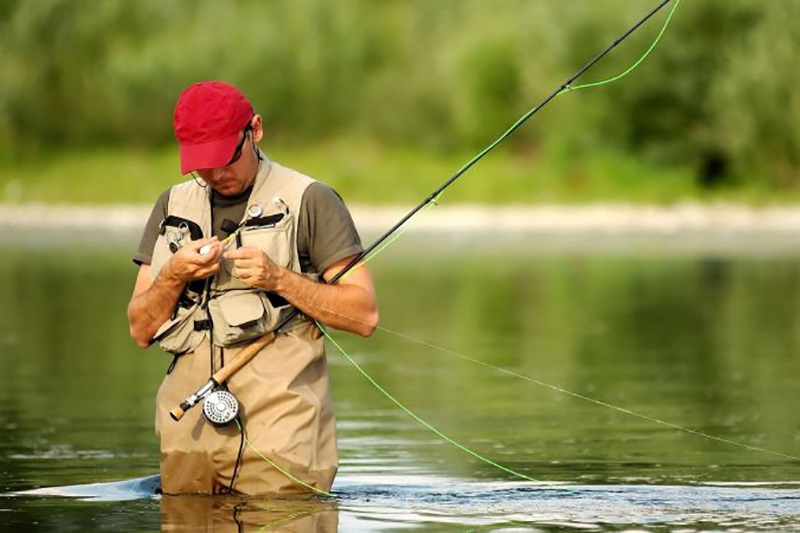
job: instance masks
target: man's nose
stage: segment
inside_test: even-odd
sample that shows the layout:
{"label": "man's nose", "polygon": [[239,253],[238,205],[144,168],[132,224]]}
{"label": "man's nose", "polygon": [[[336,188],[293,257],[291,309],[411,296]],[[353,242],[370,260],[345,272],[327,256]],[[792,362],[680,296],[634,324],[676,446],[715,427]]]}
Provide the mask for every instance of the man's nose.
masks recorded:
{"label": "man's nose", "polygon": [[211,174],[212,181],[216,182],[220,180],[224,177],[225,174],[227,169],[224,167],[220,167],[222,168],[218,168],[212,169]]}

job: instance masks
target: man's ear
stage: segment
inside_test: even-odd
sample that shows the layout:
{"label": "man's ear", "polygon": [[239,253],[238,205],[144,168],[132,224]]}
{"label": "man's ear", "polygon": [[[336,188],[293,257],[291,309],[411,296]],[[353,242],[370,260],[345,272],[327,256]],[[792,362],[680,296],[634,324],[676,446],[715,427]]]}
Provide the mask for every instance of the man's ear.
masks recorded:
{"label": "man's ear", "polygon": [[256,113],[253,118],[251,122],[254,145],[261,141],[264,136],[264,133],[262,117]]}

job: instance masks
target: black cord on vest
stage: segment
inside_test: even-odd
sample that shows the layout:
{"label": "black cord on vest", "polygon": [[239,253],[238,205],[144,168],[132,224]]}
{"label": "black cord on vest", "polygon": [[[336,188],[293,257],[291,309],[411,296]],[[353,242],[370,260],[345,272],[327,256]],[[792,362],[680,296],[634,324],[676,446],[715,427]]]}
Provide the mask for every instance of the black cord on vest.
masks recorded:
{"label": "black cord on vest", "polygon": [[191,175],[193,179],[197,185],[204,189],[208,189],[208,184],[199,178],[198,177],[194,171],[191,171]]}
{"label": "black cord on vest", "polygon": [[[242,465],[245,440],[245,426],[240,414],[236,416],[236,420],[240,429],[240,444],[230,484],[228,488],[228,494],[232,493]],[[254,142],[252,144],[254,153],[259,161],[259,168],[263,158],[262,154]],[[222,366],[224,366],[224,351],[221,355]],[[257,167],[256,174],[258,171]]]}
{"label": "black cord on vest", "polygon": [[214,345],[212,340],[210,340],[209,343],[209,360],[210,376],[213,376],[214,372],[215,372],[214,367],[215,367],[214,362]]}

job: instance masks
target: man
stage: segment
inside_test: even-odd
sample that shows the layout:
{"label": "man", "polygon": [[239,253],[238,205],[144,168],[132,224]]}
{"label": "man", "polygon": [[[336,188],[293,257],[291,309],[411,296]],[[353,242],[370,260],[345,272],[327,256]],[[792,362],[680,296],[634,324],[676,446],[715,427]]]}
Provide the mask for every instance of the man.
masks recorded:
{"label": "man", "polygon": [[[362,265],[348,272],[336,285],[325,285],[363,249],[353,223],[341,199],[331,188],[269,160],[257,145],[264,135],[262,120],[245,96],[233,86],[220,82],[202,82],[183,90],[174,113],[174,131],[180,147],[181,172],[194,177],[165,191],[154,206],[134,261],[140,266],[128,312],[131,336],[143,348],[155,341],[174,356],[157,396],[156,431],[161,441],[162,490],[166,493],[226,493],[261,494],[330,489],[338,464],[335,429],[323,342],[315,321],[367,337],[377,328],[378,316],[376,297],[368,269]],[[239,399],[241,432],[235,423],[219,428],[204,420],[200,409],[191,409],[179,423],[167,414],[251,341],[274,329],[295,307],[302,312],[279,330],[277,338],[227,381],[228,390]]]}

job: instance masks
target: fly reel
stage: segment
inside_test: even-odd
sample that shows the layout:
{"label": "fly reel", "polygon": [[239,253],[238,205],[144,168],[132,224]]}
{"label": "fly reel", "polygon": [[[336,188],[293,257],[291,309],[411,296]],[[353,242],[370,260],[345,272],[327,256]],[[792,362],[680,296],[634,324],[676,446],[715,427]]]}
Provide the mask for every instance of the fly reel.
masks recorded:
{"label": "fly reel", "polygon": [[218,427],[227,425],[237,418],[239,410],[239,403],[235,396],[229,391],[225,389],[216,389],[205,398],[203,406],[203,413],[207,420],[213,425]]}

